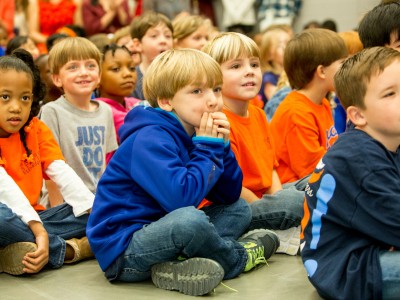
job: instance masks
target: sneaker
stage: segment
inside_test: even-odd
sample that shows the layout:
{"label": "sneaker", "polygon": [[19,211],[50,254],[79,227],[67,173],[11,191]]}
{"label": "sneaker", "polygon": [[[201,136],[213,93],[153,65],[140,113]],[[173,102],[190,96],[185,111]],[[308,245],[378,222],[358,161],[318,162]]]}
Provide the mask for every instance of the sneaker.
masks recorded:
{"label": "sneaker", "polygon": [[279,246],[279,239],[277,235],[272,231],[265,229],[257,229],[248,232],[245,234],[238,240],[243,246],[245,248],[248,255],[248,259],[245,267],[243,272],[248,272],[260,264],[266,264],[267,260],[275,253]]}
{"label": "sneaker", "polygon": [[190,258],[183,261],[179,261],[167,262],[154,265],[151,269],[151,274],[152,280],[156,287],[168,290],[176,290],[184,294],[195,296],[205,295],[213,290],[222,280],[224,276],[224,271],[220,264],[213,260],[204,258]]}
{"label": "sneaker", "polygon": [[27,242],[17,242],[19,243],[14,243],[7,246],[3,248],[0,248],[0,273],[4,272],[13,275],[20,275],[24,273],[23,270],[25,266],[24,266],[22,262],[24,257],[27,253],[33,252],[37,250],[37,246],[35,243]]}
{"label": "sneaker", "polygon": [[277,253],[281,253],[291,255],[297,255],[300,245],[300,238],[301,226],[297,226],[299,227],[293,227],[286,230],[274,230],[274,231],[278,236],[280,241],[280,245],[276,252]]}
{"label": "sneaker", "polygon": [[73,238],[69,240],[66,241],[66,244],[72,247],[74,251],[74,257],[73,259],[64,261],[66,264],[78,262],[78,261],[89,258],[93,258],[94,256],[93,252],[91,250],[87,237],[84,237],[80,239]]}

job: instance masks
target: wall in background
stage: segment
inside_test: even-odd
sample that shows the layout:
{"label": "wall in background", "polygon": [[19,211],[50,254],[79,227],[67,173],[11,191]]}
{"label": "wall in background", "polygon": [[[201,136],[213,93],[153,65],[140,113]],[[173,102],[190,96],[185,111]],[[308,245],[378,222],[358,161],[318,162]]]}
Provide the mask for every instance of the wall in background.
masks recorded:
{"label": "wall in background", "polygon": [[304,25],[311,21],[322,22],[327,19],[331,19],[335,21],[339,31],[346,31],[355,29],[363,15],[375,6],[380,3],[380,0],[303,0],[302,8],[299,15],[294,22],[294,29],[296,33],[303,29]]}

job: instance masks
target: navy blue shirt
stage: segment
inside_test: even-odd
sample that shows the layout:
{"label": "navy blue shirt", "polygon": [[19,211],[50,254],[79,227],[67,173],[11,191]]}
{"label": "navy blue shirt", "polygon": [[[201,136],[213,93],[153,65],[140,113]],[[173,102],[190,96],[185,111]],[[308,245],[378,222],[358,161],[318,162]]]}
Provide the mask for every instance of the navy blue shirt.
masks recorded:
{"label": "navy blue shirt", "polygon": [[379,259],[379,250],[387,250],[392,246],[400,249],[400,167],[399,154],[391,152],[380,143],[361,130],[353,128],[342,134],[333,146],[320,161],[310,179],[306,191],[306,202],[304,219],[302,224],[306,223],[304,230],[305,247],[302,252],[302,258],[310,280],[322,297],[338,299],[382,299],[382,274]]}

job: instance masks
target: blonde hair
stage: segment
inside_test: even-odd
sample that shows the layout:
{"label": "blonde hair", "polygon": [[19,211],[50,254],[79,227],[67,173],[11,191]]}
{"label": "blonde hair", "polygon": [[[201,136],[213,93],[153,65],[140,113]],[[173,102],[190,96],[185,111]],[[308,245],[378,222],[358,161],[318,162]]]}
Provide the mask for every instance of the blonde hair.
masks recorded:
{"label": "blonde hair", "polygon": [[281,74],[281,69],[276,66],[272,56],[272,52],[276,52],[279,45],[278,39],[281,34],[286,34],[290,40],[290,34],[286,31],[280,27],[276,27],[271,29],[267,31],[262,35],[261,42],[260,51],[263,63],[263,73],[271,71],[276,74]]}
{"label": "blonde hair", "polygon": [[350,106],[355,106],[365,110],[365,105],[364,98],[370,81],[372,76],[377,75],[383,72],[385,68],[392,64],[395,60],[400,61],[400,52],[388,47],[373,47],[362,50],[346,60],[334,77],[335,91],[343,106],[346,110]]}
{"label": "blonde hair", "polygon": [[173,20],[172,24],[173,26],[173,34],[174,40],[178,41],[185,38],[190,35],[203,25],[210,26],[211,25],[207,18],[197,15],[183,15]]}
{"label": "blonde hair", "polygon": [[59,74],[60,69],[67,63],[72,60],[81,60],[94,59],[97,63],[100,69],[101,65],[101,53],[99,50],[92,42],[85,38],[79,37],[69,37],[63,39],[59,42],[53,46],[49,53],[48,62],[51,74]]}
{"label": "blonde hair", "polygon": [[143,78],[143,90],[145,98],[149,101],[150,105],[154,107],[158,107],[158,99],[172,99],[179,90],[193,83],[202,83],[205,79],[207,87],[214,87],[222,84],[222,72],[217,62],[206,54],[200,51],[192,49],[171,49],[157,56],[155,60],[152,62]]}
{"label": "blonde hair", "polygon": [[256,43],[252,39],[245,35],[239,33],[233,32],[226,32],[217,35],[209,42],[203,47],[202,51],[208,54],[213,58],[220,64],[221,64],[229,60],[246,56],[249,57],[256,57],[261,60],[260,52],[258,47]]}
{"label": "blonde hair", "polygon": [[119,39],[120,39],[124,37],[129,35],[130,36],[130,25],[123,27],[115,31],[114,35],[111,41],[113,43],[118,43]]}

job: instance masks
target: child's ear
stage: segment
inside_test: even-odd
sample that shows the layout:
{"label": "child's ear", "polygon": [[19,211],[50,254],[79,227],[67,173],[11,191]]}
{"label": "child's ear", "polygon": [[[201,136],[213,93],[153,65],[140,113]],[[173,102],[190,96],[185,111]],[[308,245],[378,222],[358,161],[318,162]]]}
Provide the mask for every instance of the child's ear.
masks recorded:
{"label": "child's ear", "polygon": [[62,83],[59,75],[57,74],[52,74],[51,77],[53,82],[56,87],[61,88],[62,88]]}
{"label": "child's ear", "polygon": [[158,99],[157,101],[158,105],[162,110],[167,111],[169,112],[173,110],[173,107],[171,103],[171,100],[167,99]]}
{"label": "child's ear", "polygon": [[142,50],[141,43],[139,39],[137,38],[133,38],[132,41],[134,49],[134,51],[139,52],[143,51]]}
{"label": "child's ear", "polygon": [[358,127],[362,127],[366,125],[367,123],[367,121],[363,112],[360,108],[353,106],[349,106],[346,111],[347,112],[347,116],[354,125]]}
{"label": "child's ear", "polygon": [[316,74],[317,74],[319,78],[325,79],[326,78],[325,71],[325,67],[321,65],[319,65],[316,70]]}

